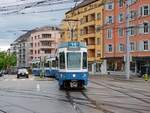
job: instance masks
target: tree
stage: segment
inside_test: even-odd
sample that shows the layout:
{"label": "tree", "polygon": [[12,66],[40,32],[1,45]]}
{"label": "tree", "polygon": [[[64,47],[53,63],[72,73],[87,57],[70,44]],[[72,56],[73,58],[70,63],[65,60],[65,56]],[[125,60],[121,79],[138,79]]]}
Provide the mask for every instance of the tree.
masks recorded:
{"label": "tree", "polygon": [[1,51],[0,54],[0,70],[4,69],[5,70],[11,67],[12,66],[16,66],[17,60],[16,55],[14,53],[10,54],[8,54],[5,52]]}

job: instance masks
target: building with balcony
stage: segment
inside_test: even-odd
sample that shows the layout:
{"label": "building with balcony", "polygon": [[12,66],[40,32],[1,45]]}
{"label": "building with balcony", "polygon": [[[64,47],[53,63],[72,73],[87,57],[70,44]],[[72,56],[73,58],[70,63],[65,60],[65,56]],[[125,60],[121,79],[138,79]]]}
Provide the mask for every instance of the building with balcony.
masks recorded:
{"label": "building with balcony", "polygon": [[[126,67],[126,63],[127,47],[129,48],[130,54],[130,66],[131,74],[135,74],[140,73],[141,69],[142,66],[146,65],[150,65],[150,0],[126,0],[128,1],[128,5],[126,5],[124,0],[107,0],[105,3],[104,7],[103,16],[103,24],[104,22],[103,30],[104,38],[103,42],[104,46],[104,56],[103,56],[105,60],[107,65],[106,64],[107,71],[114,72],[118,72],[125,73],[127,68]],[[127,39],[129,36],[129,43],[127,46]],[[127,12],[127,8],[129,9]]]}
{"label": "building with balcony", "polygon": [[55,57],[58,44],[59,44],[60,36],[60,32],[58,28],[56,27],[44,26],[46,27],[36,28],[34,29],[29,31],[18,38],[11,44],[10,52],[12,53],[16,53],[17,59],[17,67],[30,67],[33,60],[39,60],[43,57]]}
{"label": "building with balcony", "polygon": [[[86,42],[86,43],[88,47],[88,57],[89,71],[94,72],[101,72],[101,66],[102,62],[101,57],[103,56],[103,52],[102,39],[103,39],[102,34],[101,28],[103,23],[102,19],[103,15],[102,16],[103,4],[102,0],[85,0],[79,4],[74,8],[67,12],[66,12],[65,16],[65,20],[77,20],[75,21],[63,21],[61,27],[63,31],[62,30],[61,39],[63,41],[71,41],[71,40],[75,41],[79,41]],[[73,35],[70,34],[70,27],[73,28]],[[72,40],[71,38],[72,36]]]}
{"label": "building with balcony", "polygon": [[32,33],[31,34],[29,38],[29,46],[30,44],[29,50],[30,62],[32,62],[34,60],[39,59],[40,61],[41,57],[55,57],[56,55],[57,46],[58,46],[60,38],[60,32],[58,28],[56,27],[42,27],[37,29],[36,30],[36,31]]}
{"label": "building with balcony", "polygon": [[28,57],[29,53],[29,48],[28,50],[29,46],[28,39],[31,33],[32,32],[34,32],[32,30],[24,34],[18,38],[10,45],[11,47],[10,46],[10,51],[11,53],[15,53],[17,57],[17,66],[18,68],[25,67],[29,67],[30,66],[29,63],[29,55]]}

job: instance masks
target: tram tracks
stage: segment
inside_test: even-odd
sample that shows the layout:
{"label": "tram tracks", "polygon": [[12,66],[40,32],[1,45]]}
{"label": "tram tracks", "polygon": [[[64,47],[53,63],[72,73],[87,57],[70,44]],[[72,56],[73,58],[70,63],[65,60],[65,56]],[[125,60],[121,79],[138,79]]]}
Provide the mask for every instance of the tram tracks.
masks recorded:
{"label": "tram tracks", "polygon": [[[89,107],[102,112],[105,113],[116,113],[107,109],[102,106],[98,105],[97,102],[88,97],[84,91],[76,91],[82,95],[79,95],[84,97],[85,98],[81,98],[77,97],[77,98],[71,95],[71,91],[66,90],[68,91],[66,91],[66,96],[70,103],[76,111],[78,113],[84,113],[82,110],[82,109],[80,105],[85,105],[83,106]],[[82,100],[87,102],[83,104],[82,102],[78,102],[77,100]]]}
{"label": "tram tracks", "polygon": [[91,101],[91,104],[95,106],[96,109],[102,111],[104,113],[114,113],[114,112],[107,109],[101,106],[104,106],[104,104],[99,104],[94,100],[90,98],[89,99],[89,95],[88,97],[87,94],[83,91],[81,91],[81,93],[90,103]]}
{"label": "tram tracks", "polygon": [[[130,94],[126,92],[121,90],[122,89],[124,88],[122,87],[113,85],[113,84],[106,83],[104,82],[98,83],[94,81],[90,81],[90,82],[99,86],[103,86],[104,87],[113,90],[111,91],[115,91],[127,96],[131,98],[133,98],[140,101],[145,103],[149,105],[150,103],[149,101],[143,99]],[[150,110],[148,110],[137,108],[126,107],[124,106],[111,104],[109,103],[104,103],[105,105],[118,108],[130,111],[133,111],[139,113],[144,113],[140,111],[143,111],[150,112]],[[124,89],[126,89],[125,87]]]}
{"label": "tram tracks", "polygon": [[66,91],[66,96],[70,103],[76,111],[78,113],[84,113],[77,103],[75,102],[71,95],[69,91]]}
{"label": "tram tracks", "polygon": [[[119,86],[116,86],[112,84],[104,83],[104,82],[98,83],[94,81],[90,81],[92,83],[96,84],[96,85],[103,86],[104,87],[120,93],[124,95],[130,96],[129,97],[136,99],[143,102],[147,104],[150,104],[150,102],[146,100],[143,99],[130,94],[126,92],[121,90],[119,90],[119,89],[122,89],[122,87]],[[119,89],[115,89],[115,88],[119,88]],[[103,83],[103,84],[102,83]]]}

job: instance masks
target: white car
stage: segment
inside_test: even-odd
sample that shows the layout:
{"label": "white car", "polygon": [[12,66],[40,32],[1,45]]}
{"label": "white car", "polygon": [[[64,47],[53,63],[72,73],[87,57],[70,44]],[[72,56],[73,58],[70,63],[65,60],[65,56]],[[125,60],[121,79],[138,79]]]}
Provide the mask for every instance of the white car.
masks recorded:
{"label": "white car", "polygon": [[18,69],[17,78],[24,77],[29,78],[29,74],[27,70],[28,69],[23,68],[22,69]]}

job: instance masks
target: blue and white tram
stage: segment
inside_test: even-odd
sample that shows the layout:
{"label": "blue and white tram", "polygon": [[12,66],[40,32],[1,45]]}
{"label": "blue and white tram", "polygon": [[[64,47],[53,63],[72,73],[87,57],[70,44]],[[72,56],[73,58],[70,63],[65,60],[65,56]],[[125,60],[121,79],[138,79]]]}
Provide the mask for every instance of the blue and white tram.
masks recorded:
{"label": "blue and white tram", "polygon": [[32,62],[32,74],[35,76],[40,76],[41,71],[40,66],[40,60],[36,60]]}
{"label": "blue and white tram", "polygon": [[48,77],[55,77],[56,71],[57,71],[57,67],[56,58],[52,57],[54,58],[47,58],[46,61],[44,68],[45,66],[45,76]]}
{"label": "blue and white tram", "polygon": [[67,42],[62,44],[61,44],[58,49],[58,79],[60,88],[78,88],[82,88],[88,84],[88,71],[87,54],[87,47],[85,43],[81,42]]}
{"label": "blue and white tram", "polygon": [[50,77],[51,75],[51,71],[50,67],[51,63],[49,58],[48,57],[44,63],[44,68],[43,66],[44,72],[44,76],[46,77]]}

